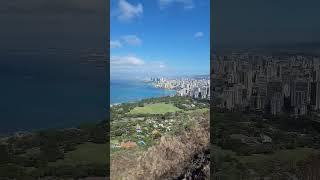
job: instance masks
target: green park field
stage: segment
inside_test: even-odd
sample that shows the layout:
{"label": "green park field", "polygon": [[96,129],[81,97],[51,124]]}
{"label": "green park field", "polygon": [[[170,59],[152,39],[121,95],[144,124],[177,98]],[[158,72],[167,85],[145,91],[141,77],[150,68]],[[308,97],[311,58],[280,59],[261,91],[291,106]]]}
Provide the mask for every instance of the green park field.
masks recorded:
{"label": "green park field", "polygon": [[177,111],[181,111],[182,110],[176,107],[172,104],[160,103],[153,103],[155,104],[150,104],[146,105],[143,107],[136,107],[129,112],[128,114],[158,114],[173,113]]}

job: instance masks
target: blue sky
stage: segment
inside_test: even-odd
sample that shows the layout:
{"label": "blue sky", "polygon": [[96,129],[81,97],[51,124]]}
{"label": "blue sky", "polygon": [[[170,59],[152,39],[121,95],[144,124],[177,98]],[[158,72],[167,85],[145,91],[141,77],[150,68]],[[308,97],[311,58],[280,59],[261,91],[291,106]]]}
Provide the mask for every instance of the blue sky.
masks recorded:
{"label": "blue sky", "polygon": [[210,0],[111,0],[110,44],[111,52],[111,78],[144,78],[152,76],[173,76],[186,75],[209,74],[210,40]]}

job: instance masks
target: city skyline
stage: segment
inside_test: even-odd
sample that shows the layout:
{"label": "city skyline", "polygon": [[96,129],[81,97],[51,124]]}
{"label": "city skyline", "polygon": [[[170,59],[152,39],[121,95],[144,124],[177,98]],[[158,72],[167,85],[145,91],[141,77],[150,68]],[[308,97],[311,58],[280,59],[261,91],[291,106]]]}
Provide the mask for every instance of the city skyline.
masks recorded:
{"label": "city skyline", "polygon": [[267,55],[243,53],[233,53],[233,54],[222,56],[216,56],[215,58],[219,59],[219,76],[215,77],[217,81],[222,81],[225,83],[221,83],[216,82],[214,88],[215,97],[221,100],[218,106],[230,110],[238,110],[243,111],[247,110],[256,111],[278,115],[284,113],[288,113],[292,115],[299,116],[310,114],[310,112],[318,112],[320,106],[319,85],[319,57],[310,55]]}
{"label": "city skyline", "polygon": [[178,1],[169,1],[159,0],[155,1],[135,0],[111,0],[110,8],[111,12],[110,33],[110,63],[111,79],[138,79],[156,76],[180,76],[192,74],[209,74],[209,68],[210,48],[209,43],[210,39],[209,14],[210,10],[209,1],[194,1],[190,0]]}

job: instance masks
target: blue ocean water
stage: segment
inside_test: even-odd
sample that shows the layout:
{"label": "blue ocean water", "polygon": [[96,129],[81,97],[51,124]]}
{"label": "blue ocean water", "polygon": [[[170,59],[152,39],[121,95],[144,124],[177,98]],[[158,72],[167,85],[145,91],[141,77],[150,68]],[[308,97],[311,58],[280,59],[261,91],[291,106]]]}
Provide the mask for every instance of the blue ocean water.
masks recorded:
{"label": "blue ocean water", "polygon": [[110,100],[111,104],[118,103],[130,102],[137,101],[142,99],[154,97],[158,97],[174,95],[176,92],[173,90],[168,90],[156,88],[151,85],[151,84],[140,81],[119,80],[111,80],[110,83]]}
{"label": "blue ocean water", "polygon": [[57,128],[74,127],[84,122],[91,122],[103,120],[106,116],[107,98],[105,70],[98,70],[94,64],[83,64],[79,62],[79,55],[67,55],[63,54],[49,55],[47,53],[29,54],[24,54],[14,53],[12,54],[0,53],[0,116],[0,134],[9,133],[17,131],[24,131],[51,128]]}

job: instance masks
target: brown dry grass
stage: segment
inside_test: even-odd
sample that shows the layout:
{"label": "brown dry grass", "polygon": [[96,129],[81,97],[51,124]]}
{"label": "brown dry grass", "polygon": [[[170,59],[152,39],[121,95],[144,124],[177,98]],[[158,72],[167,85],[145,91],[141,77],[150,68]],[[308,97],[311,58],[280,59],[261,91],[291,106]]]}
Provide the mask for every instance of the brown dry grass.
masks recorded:
{"label": "brown dry grass", "polygon": [[126,150],[126,152],[117,152],[113,154],[112,154],[111,158],[110,175],[110,179],[113,180],[120,180],[125,179],[124,176],[124,172],[127,172],[131,167],[135,167],[137,158],[141,155],[141,151],[140,153],[139,150],[135,149],[129,149],[131,150]]}
{"label": "brown dry grass", "polygon": [[[184,169],[190,163],[194,155],[201,152],[206,149],[208,149],[209,139],[209,119],[208,114],[205,115],[208,117],[198,116],[194,127],[186,132],[182,132],[181,135],[175,136],[165,136],[161,137],[159,144],[154,146],[150,148],[144,153],[137,158],[127,159],[125,166],[117,157],[117,161],[113,161],[111,172],[111,179],[147,180],[150,179],[156,180],[161,179],[171,179],[182,174]],[[122,164],[122,168],[118,167]]]}

